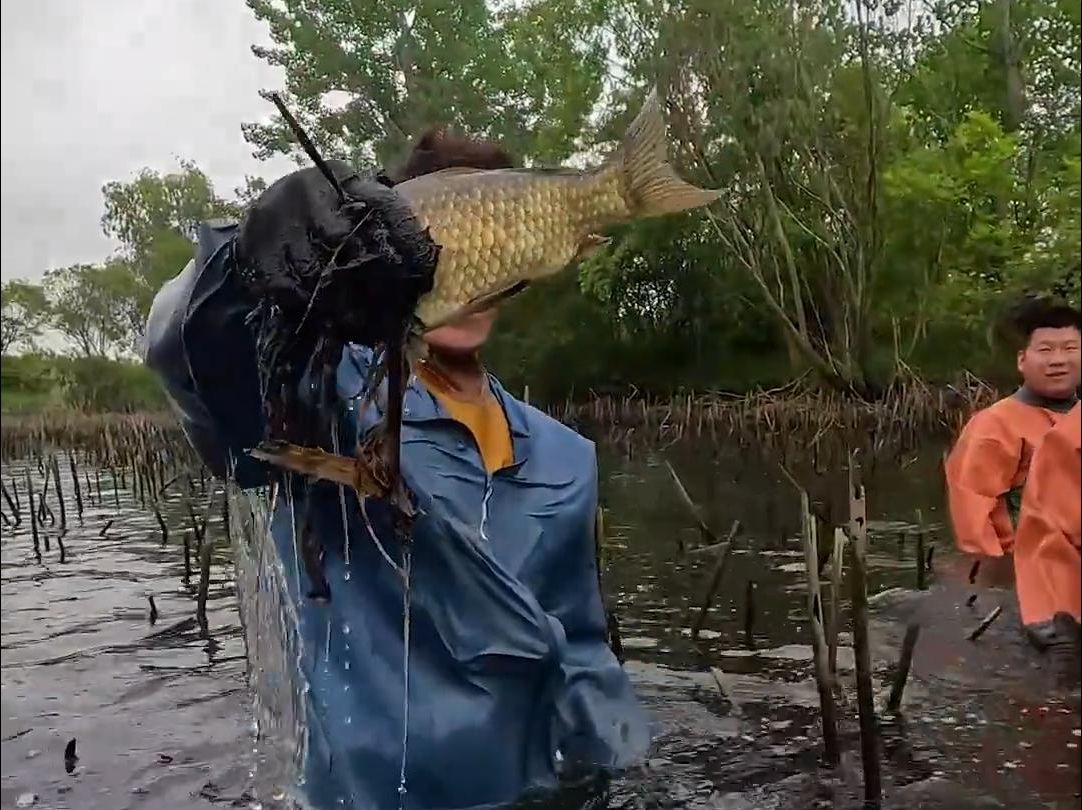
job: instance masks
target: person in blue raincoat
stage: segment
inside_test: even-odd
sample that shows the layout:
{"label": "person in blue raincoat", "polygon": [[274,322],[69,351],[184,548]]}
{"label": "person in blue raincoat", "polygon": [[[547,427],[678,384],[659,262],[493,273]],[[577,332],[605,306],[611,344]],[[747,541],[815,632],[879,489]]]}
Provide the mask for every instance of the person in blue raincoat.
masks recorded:
{"label": "person in blue raincoat", "polygon": [[[502,805],[564,785],[571,774],[612,774],[640,762],[649,745],[649,726],[625,673],[607,643],[607,623],[598,576],[594,536],[599,480],[593,443],[508,393],[477,359],[497,316],[491,310],[429,334],[432,367],[420,365],[404,397],[402,475],[421,506],[410,551],[409,622],[404,621],[403,559],[394,557],[390,509],[383,502],[360,499],[334,485],[282,484],[277,493],[270,532],[296,618],[306,740],[300,791],[317,808],[476,808]],[[245,319],[253,304],[236,269],[244,260],[237,243],[252,242],[242,223],[205,224],[200,231],[196,258],[157,294],[148,322],[145,362],[160,375],[191,443],[211,470],[249,488],[270,482],[273,472],[246,454],[265,434],[254,341]],[[451,166],[501,168],[512,164],[498,147],[434,131],[420,141],[395,181]],[[337,427],[345,453],[380,417],[373,407],[358,417],[372,353],[352,344],[344,350],[337,371]],[[322,573],[330,587],[330,600],[311,600],[307,573],[295,546],[302,499],[307,498],[314,533],[323,540]],[[330,213],[280,195],[264,200],[263,209],[281,206],[283,218],[300,216],[313,240]],[[311,168],[293,172],[298,186],[322,182]],[[408,626],[408,701],[402,656]]]}

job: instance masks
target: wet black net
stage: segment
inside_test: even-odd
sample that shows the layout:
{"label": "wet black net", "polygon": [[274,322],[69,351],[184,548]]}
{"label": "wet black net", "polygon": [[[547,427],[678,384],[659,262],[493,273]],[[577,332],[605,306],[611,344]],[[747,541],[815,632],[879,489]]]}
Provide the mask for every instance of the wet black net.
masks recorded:
{"label": "wet black net", "polygon": [[[361,177],[342,161],[328,161],[325,167],[337,179],[337,188],[319,168],[303,168],[277,181],[252,204],[240,226],[234,248],[237,277],[253,302],[248,321],[254,335],[268,444],[283,442],[350,455],[350,448],[336,446],[334,409],[337,369],[345,344],[354,343],[375,349],[388,382],[386,423],[400,418],[404,347],[419,297],[432,288],[439,250],[406,203],[382,176]],[[322,546],[312,532],[309,511],[318,483],[310,482],[303,506],[299,539],[314,598],[331,597],[321,571]],[[388,433],[397,457],[397,432],[392,424]]]}
{"label": "wet black net", "polygon": [[[297,398],[297,386],[307,372],[309,379],[333,386],[333,373],[344,345],[351,342],[378,349],[403,345],[419,297],[432,288],[438,249],[409,207],[383,177],[362,178],[342,161],[327,161],[344,192],[343,199],[316,167],[303,169],[281,178],[255,201],[243,219],[236,243],[238,275],[255,303],[250,320],[256,338],[261,380],[267,412],[268,438],[325,447],[327,423],[319,417],[319,408],[326,405],[324,391]],[[317,413],[304,413],[314,400]]]}

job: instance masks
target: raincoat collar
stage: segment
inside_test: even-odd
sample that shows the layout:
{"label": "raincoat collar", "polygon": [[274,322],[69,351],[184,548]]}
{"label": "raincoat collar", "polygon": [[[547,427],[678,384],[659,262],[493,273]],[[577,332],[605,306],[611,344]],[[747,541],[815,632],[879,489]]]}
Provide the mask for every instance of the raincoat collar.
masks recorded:
{"label": "raincoat collar", "polygon": [[1062,399],[1055,399],[1041,395],[1026,386],[1022,385],[1014,394],[1017,399],[1025,404],[1059,413],[1068,413],[1078,401],[1077,396],[1072,396]]}
{"label": "raincoat collar", "polygon": [[[507,420],[512,439],[514,462],[512,466],[517,467],[528,459],[531,435],[526,405],[512,396],[492,374],[486,372],[490,388],[503,409]],[[439,401],[415,375],[411,375],[403,403],[403,423],[416,425],[453,419]]]}

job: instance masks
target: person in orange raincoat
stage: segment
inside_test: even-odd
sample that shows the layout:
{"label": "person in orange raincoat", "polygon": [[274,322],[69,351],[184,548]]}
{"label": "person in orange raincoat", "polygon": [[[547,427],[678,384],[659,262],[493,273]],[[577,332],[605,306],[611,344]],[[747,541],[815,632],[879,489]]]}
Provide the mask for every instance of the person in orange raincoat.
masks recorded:
{"label": "person in orange raincoat", "polygon": [[1018,597],[1022,621],[1031,639],[1040,647],[1070,646],[1079,637],[1078,623],[1082,613],[1082,480],[1082,405],[1076,404],[1062,421],[1048,433],[1034,456],[1024,492],[1016,536],[1014,555]]}
{"label": "person in orange raincoat", "polygon": [[1039,298],[1027,301],[1017,313],[1016,324],[1024,342],[1016,358],[1023,382],[1018,391],[970,417],[945,463],[950,516],[958,549],[986,560],[1003,560],[1007,565],[1015,542],[1014,524],[1032,456],[1048,432],[1065,417],[1078,400],[1077,393],[1082,375],[1079,346],[1082,341],[1082,316],[1076,309]]}

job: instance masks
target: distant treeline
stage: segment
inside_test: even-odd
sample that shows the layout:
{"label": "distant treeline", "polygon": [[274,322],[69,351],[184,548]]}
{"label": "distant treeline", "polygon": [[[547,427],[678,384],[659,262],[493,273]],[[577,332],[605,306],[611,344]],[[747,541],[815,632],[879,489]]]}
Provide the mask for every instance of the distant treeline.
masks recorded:
{"label": "distant treeline", "polygon": [[149,369],[137,362],[96,357],[72,357],[37,354],[4,356],[0,362],[0,408],[6,413],[34,412],[60,408],[99,412],[154,411],[166,408],[166,400],[158,380]]}

